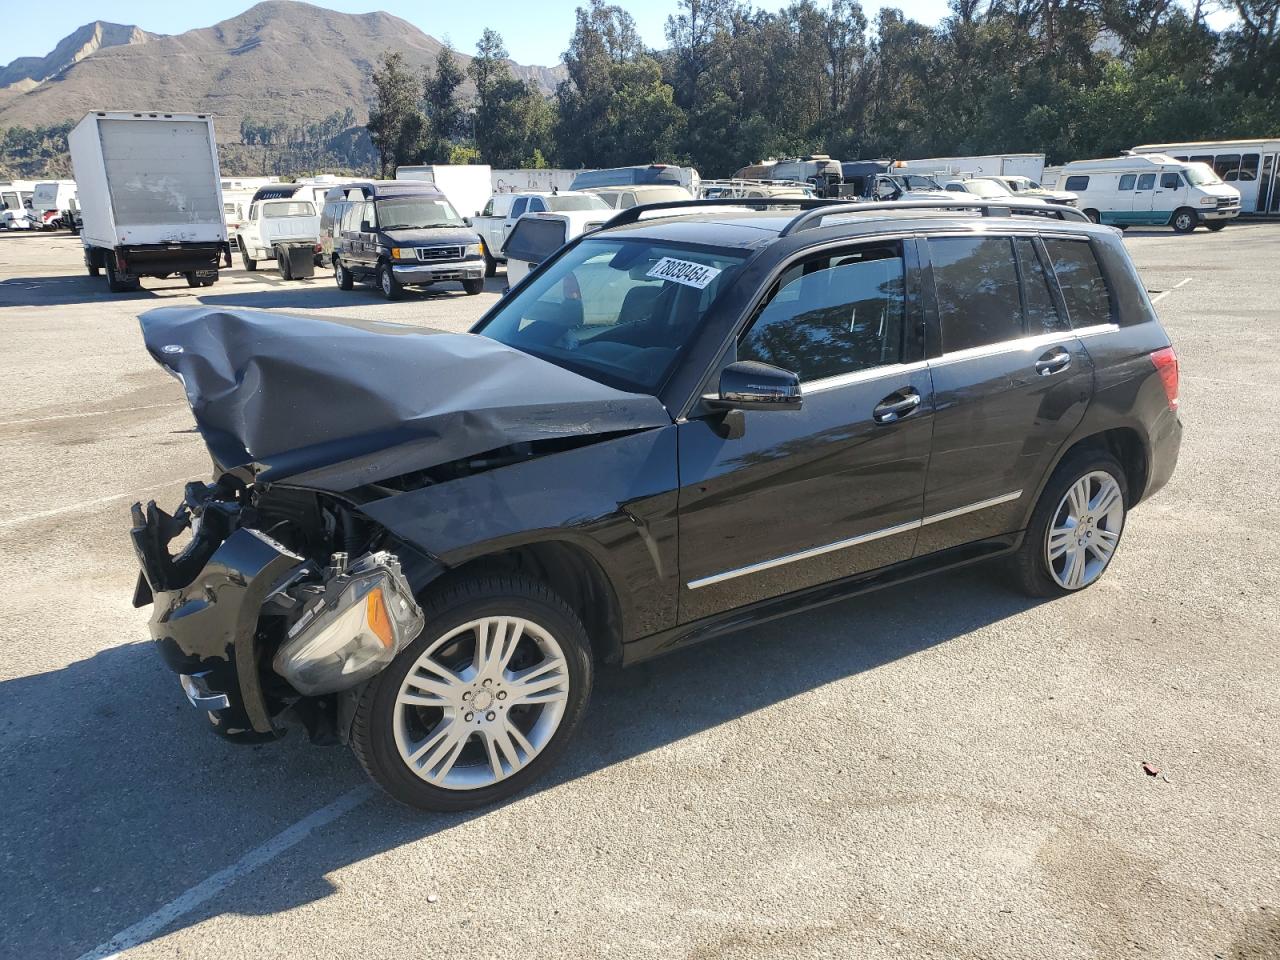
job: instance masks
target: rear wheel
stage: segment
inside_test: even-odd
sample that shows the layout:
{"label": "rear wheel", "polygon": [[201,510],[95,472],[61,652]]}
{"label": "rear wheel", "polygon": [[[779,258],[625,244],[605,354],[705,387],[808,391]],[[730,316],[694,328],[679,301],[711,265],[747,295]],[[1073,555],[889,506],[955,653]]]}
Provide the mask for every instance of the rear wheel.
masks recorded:
{"label": "rear wheel", "polygon": [[335,257],[334,262],[334,273],[335,281],[339,289],[346,291],[353,289],[354,279],[350,271],[344,266],[340,260]]}
{"label": "rear wheel", "polygon": [[1099,211],[1092,209],[1086,209],[1082,212],[1092,223],[1100,223],[1100,216]]}
{"label": "rear wheel", "polygon": [[277,251],[277,266],[282,279],[287,280],[293,280],[291,267],[287,253],[282,251]]}
{"label": "rear wheel", "polygon": [[1217,221],[1213,221],[1205,222],[1204,225],[1210,232],[1217,232],[1223,230],[1227,225],[1227,220],[1219,220]]}
{"label": "rear wheel", "polygon": [[469,279],[462,281],[463,287],[467,295],[478,295],[484,290],[484,278],[477,278],[475,279]]}
{"label": "rear wheel", "polygon": [[1037,503],[1020,549],[1011,558],[1014,578],[1021,590],[1031,596],[1044,597],[1061,595],[1084,589],[1102,577],[1118,547],[1124,527],[1129,499],[1125,474],[1119,463],[1109,454],[1088,450],[1069,456],[1055,471]]}
{"label": "rear wheel", "polygon": [[491,804],[515,794],[543,775],[561,754],[584,713],[593,677],[589,643],[581,623],[564,601],[538,581],[518,576],[493,576],[467,579],[424,599],[427,628],[361,693],[352,728],[352,748],[369,775],[395,799],[417,808],[440,811],[461,810]]}
{"label": "rear wheel", "polygon": [[403,288],[395,276],[389,263],[383,262],[378,269],[378,283],[383,296],[388,300],[397,300],[402,296]]}
{"label": "rear wheel", "polygon": [[240,246],[241,258],[245,271],[256,271],[258,262],[249,256],[247,249],[242,240]]}
{"label": "rear wheel", "polygon": [[1181,208],[1176,211],[1171,219],[1170,224],[1174,231],[1180,234],[1191,234],[1199,224],[1198,214],[1194,210],[1187,208]]}
{"label": "rear wheel", "polygon": [[497,260],[491,255],[486,245],[484,253],[485,267],[485,277],[492,277],[496,275],[497,265]]}
{"label": "rear wheel", "polygon": [[93,257],[92,252],[87,256],[86,265],[88,275],[92,277],[96,277],[100,275],[100,266]]}
{"label": "rear wheel", "polygon": [[124,279],[118,273],[114,256],[106,256],[105,265],[108,287],[111,292],[130,292],[140,289],[140,281],[136,279]]}
{"label": "rear wheel", "polygon": [[188,286],[194,288],[201,286],[202,282],[194,272],[186,272],[184,275]]}

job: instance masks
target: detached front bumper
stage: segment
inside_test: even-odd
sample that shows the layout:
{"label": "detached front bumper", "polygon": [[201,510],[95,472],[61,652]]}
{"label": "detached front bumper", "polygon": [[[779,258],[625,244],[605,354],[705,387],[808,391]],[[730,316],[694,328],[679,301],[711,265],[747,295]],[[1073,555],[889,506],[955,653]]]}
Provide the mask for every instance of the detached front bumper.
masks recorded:
{"label": "detached front bumper", "polygon": [[435,263],[410,262],[408,263],[392,263],[392,272],[397,280],[403,285],[427,284],[440,281],[482,279],[485,273],[485,264],[483,259],[470,260]]}
{"label": "detached front bumper", "polygon": [[257,629],[260,611],[266,597],[303,559],[254,529],[236,529],[220,544],[189,585],[157,590],[145,559],[143,576],[154,600],[149,630],[165,663],[178,675],[192,705],[207,711],[215,732],[232,740],[252,742],[274,739],[281,735],[271,719],[261,685]]}

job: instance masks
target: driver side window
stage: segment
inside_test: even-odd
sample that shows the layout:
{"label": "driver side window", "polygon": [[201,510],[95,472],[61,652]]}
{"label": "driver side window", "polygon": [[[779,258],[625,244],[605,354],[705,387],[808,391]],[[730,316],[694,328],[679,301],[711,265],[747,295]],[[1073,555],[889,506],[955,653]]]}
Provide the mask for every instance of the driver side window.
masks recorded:
{"label": "driver side window", "polygon": [[785,270],[772,296],[738,344],[737,359],[763,362],[797,373],[803,381],[812,381],[901,362],[905,314],[905,268],[900,241],[858,247],[802,261]]}

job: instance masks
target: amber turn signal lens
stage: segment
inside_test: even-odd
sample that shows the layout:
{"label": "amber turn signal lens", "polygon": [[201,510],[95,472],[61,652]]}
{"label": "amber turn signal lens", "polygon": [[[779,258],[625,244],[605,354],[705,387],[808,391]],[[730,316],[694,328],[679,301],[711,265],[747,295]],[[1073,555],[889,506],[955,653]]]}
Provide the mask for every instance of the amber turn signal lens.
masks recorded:
{"label": "amber turn signal lens", "polygon": [[366,618],[370,629],[388,650],[394,647],[394,633],[381,588],[375,588],[367,596]]}

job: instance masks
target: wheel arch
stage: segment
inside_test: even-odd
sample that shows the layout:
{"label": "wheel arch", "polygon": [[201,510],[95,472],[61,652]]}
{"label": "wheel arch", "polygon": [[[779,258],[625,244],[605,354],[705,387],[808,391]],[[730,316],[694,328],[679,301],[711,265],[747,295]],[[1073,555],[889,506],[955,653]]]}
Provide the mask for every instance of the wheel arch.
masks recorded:
{"label": "wheel arch", "polygon": [[1130,500],[1126,507],[1131,508],[1143,498],[1150,476],[1151,456],[1148,442],[1137,428],[1131,425],[1118,425],[1079,436],[1064,446],[1050,468],[1045,473],[1040,482],[1035,497],[1028,506],[1027,520],[1049,481],[1063,461],[1081,451],[1092,450],[1109,454],[1119,462],[1124,472]]}
{"label": "wheel arch", "polygon": [[476,556],[453,568],[431,586],[444,585],[456,579],[492,572],[525,574],[543,582],[572,608],[586,629],[596,660],[608,663],[619,663],[622,654],[624,614],[619,593],[600,559],[585,545],[577,540],[554,538],[506,545],[499,549]]}

